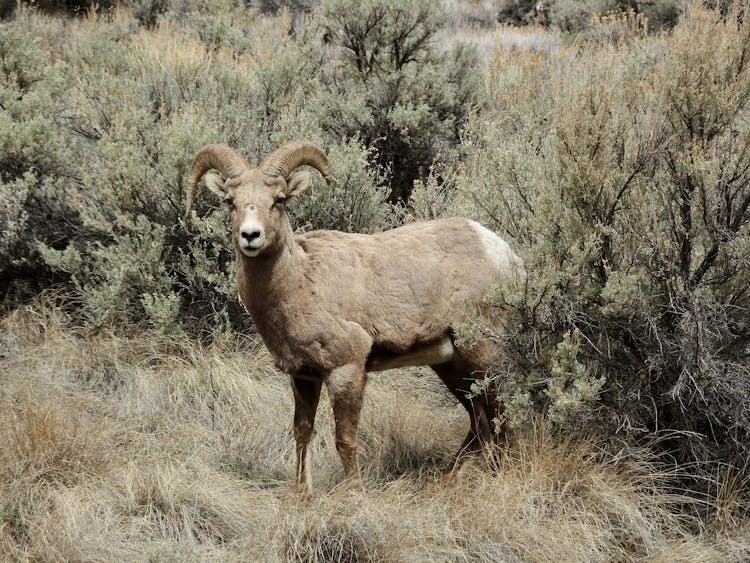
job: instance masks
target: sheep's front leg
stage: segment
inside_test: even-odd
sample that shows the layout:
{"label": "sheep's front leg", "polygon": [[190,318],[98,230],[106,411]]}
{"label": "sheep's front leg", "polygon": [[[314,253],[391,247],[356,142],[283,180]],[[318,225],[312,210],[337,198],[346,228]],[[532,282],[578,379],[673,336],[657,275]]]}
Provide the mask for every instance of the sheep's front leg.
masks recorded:
{"label": "sheep's front leg", "polygon": [[309,493],[311,488],[308,450],[308,446],[312,433],[322,384],[321,380],[293,377],[291,381],[295,400],[294,429],[296,444],[296,481],[297,491],[305,495]]}
{"label": "sheep's front leg", "polygon": [[332,404],[335,421],[336,447],[342,461],[347,480],[349,480],[354,488],[360,489],[362,488],[356,452],[356,436],[366,380],[366,373],[363,365],[350,364],[334,369],[330,374],[326,382]]}

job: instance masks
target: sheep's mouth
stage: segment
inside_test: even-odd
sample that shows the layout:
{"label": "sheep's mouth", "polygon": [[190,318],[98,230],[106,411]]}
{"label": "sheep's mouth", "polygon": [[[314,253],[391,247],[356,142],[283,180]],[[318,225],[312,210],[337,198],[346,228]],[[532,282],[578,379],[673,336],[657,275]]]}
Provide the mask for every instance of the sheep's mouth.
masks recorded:
{"label": "sheep's mouth", "polygon": [[246,240],[241,238],[238,242],[238,246],[240,250],[245,256],[250,257],[257,257],[264,247],[266,243],[266,238],[263,236],[250,240]]}
{"label": "sheep's mouth", "polygon": [[257,247],[248,245],[246,246],[240,245],[240,250],[245,256],[250,257],[257,257],[262,249],[262,245]]}

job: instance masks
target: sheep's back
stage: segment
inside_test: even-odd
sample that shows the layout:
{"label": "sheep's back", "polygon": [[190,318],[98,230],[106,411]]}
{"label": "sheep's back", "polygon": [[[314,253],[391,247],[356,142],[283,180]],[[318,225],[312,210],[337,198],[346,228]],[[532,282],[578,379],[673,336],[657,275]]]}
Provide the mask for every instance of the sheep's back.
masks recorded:
{"label": "sheep's back", "polygon": [[426,342],[442,337],[456,324],[475,314],[484,296],[499,284],[513,282],[522,268],[522,262],[502,239],[477,223],[466,219],[454,218],[409,224],[389,231],[372,235],[349,234],[332,231],[316,231],[297,238],[308,257],[306,276],[315,286],[318,303],[333,313],[361,325],[372,337],[376,345],[398,352],[405,351],[418,342]]}

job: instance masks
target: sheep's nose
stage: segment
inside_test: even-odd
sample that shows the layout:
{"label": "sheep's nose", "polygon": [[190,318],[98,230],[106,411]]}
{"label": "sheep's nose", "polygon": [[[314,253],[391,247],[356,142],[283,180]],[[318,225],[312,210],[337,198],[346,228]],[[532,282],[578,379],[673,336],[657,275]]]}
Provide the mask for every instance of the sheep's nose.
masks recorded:
{"label": "sheep's nose", "polygon": [[258,227],[246,229],[241,231],[241,235],[243,239],[244,239],[249,243],[251,243],[257,239],[262,235],[262,230]]}

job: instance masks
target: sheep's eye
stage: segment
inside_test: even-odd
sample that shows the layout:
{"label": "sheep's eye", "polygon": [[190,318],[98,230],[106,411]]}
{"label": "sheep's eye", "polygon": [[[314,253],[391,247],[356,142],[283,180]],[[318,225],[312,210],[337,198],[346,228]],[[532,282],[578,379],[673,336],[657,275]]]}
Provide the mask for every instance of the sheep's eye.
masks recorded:
{"label": "sheep's eye", "polygon": [[281,206],[285,203],[286,199],[286,196],[282,194],[278,196],[274,202],[274,206]]}
{"label": "sheep's eye", "polygon": [[234,201],[234,199],[230,197],[226,198],[225,199],[225,200],[230,210],[230,211],[234,211],[236,207]]}

